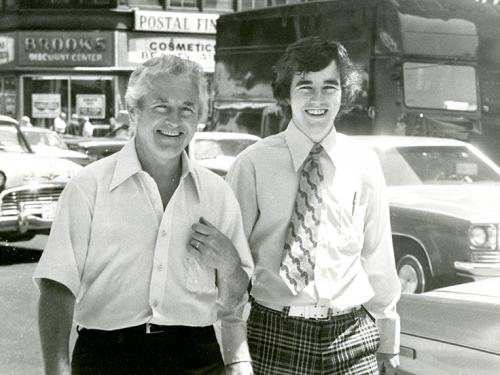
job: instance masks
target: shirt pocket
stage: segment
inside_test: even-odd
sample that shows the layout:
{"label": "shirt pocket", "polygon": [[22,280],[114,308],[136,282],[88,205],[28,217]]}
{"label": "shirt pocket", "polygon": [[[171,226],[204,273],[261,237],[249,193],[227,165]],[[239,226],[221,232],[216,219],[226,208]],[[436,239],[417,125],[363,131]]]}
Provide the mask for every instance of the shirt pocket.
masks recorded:
{"label": "shirt pocket", "polygon": [[186,266],[187,270],[186,281],[186,288],[190,291],[196,293],[206,293],[213,292],[216,288],[216,284],[215,269],[206,266],[199,263],[197,259],[192,256],[187,255],[186,260]]}
{"label": "shirt pocket", "polygon": [[344,217],[342,221],[342,227],[343,247],[341,251],[347,254],[354,254],[360,252],[363,246],[364,238],[364,233],[365,219],[367,208],[366,204],[356,204],[351,212],[348,213],[344,210]]}

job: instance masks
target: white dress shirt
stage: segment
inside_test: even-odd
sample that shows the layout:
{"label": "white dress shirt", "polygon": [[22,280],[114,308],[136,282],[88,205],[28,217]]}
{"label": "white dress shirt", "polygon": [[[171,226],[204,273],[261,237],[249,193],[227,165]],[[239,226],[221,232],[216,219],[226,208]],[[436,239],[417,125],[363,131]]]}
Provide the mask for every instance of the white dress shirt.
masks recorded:
{"label": "white dress shirt", "polygon": [[316,249],[316,262],[313,281],[295,297],[279,275],[285,240],[298,188],[300,172],[303,163],[314,144],[291,121],[286,131],[262,140],[242,152],[236,160],[226,178],[235,192],[243,214],[243,222],[255,264],[255,270],[251,295],[259,302],[285,306],[318,304],[341,310],[363,305],[376,317],[381,337],[380,353],[399,353],[399,317],[396,311],[396,304],[400,295],[400,285],[395,267],[388,205],[382,171],[375,153],[358,145],[348,137],[333,130],[321,143],[324,149],[320,156],[320,162],[324,175],[325,190],[324,195],[328,219],[322,221],[319,230],[319,245]]}
{"label": "white dress shirt", "polygon": [[[231,189],[219,176],[191,162],[183,152],[182,159],[182,178],[164,211],[157,184],[140,166],[133,138],[120,152],[89,165],[70,181],[60,198],[56,215],[46,247],[35,271],[34,280],[38,281],[43,278],[54,280],[66,286],[76,298],[74,320],[80,326],[93,329],[111,330],[140,325],[147,322],[163,325],[208,326],[217,321],[217,291],[215,270],[197,262],[187,251],[192,225],[203,216],[230,238],[239,252],[243,268],[250,277],[253,271],[253,262],[243,230],[240,209]],[[222,318],[222,344],[225,364],[250,360],[246,340],[246,325],[241,316],[236,313]],[[247,301],[245,296],[241,306]]]}

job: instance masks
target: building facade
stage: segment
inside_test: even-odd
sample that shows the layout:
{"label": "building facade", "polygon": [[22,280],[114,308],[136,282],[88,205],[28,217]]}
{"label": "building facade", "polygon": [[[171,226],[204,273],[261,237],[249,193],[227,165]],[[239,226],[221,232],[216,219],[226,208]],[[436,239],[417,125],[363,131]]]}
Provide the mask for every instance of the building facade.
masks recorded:
{"label": "building facade", "polygon": [[137,65],[151,57],[167,53],[183,56],[198,62],[204,67],[210,87],[214,69],[216,20],[221,13],[262,6],[255,0],[25,0],[0,0],[0,112],[18,119],[25,115],[30,116],[34,125],[51,127],[58,113],[64,112],[68,119],[74,114],[89,117],[94,124],[105,124],[121,110],[126,109],[124,96],[129,75]]}

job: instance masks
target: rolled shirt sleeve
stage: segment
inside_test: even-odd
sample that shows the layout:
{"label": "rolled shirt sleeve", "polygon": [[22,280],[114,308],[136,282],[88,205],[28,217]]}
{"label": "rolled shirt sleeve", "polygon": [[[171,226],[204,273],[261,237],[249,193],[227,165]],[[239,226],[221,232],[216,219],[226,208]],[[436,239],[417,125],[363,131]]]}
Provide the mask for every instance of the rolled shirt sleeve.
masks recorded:
{"label": "rolled shirt sleeve", "polygon": [[247,238],[249,238],[252,232],[253,228],[258,216],[257,194],[255,184],[255,177],[250,167],[244,164],[245,159],[240,157],[236,159],[226,177],[226,180],[232,188],[241,208],[244,231]]}
{"label": "rolled shirt sleeve", "polygon": [[[247,341],[246,321],[243,317],[244,308],[248,300],[248,294],[245,290],[238,305],[232,311],[220,311],[221,331],[221,339],[223,359],[226,365],[244,361],[251,361]],[[224,210],[227,215],[224,221],[228,224],[226,228],[221,228],[231,240],[239,253],[242,269],[246,272],[249,281],[254,271],[254,265],[245,234],[243,230],[242,216],[239,205],[230,188],[226,184],[226,206]]]}
{"label": "rolled shirt sleeve", "polygon": [[80,291],[81,276],[87,253],[91,227],[92,211],[90,202],[78,185],[77,176],[67,184],[59,199],[55,216],[46,246],[35,270],[33,279],[38,287],[41,279],[49,279],[60,283],[66,286],[77,299]]}
{"label": "rolled shirt sleeve", "polygon": [[400,282],[396,271],[390,223],[390,215],[385,183],[381,168],[377,157],[374,155],[368,159],[373,161],[372,168],[368,168],[372,176],[370,183],[371,189],[367,208],[364,245],[362,251],[362,263],[374,292],[374,297],[364,305],[376,319],[381,339],[379,350],[382,353],[395,354],[399,352],[400,327],[400,318],[395,308],[400,296]]}

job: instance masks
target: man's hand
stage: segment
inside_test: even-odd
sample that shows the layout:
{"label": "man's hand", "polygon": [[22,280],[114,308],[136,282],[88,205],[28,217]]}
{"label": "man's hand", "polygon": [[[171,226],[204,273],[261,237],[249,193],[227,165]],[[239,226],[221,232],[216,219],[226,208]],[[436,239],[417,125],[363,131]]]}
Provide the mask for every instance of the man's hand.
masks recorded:
{"label": "man's hand", "polygon": [[396,373],[396,370],[399,365],[399,356],[400,355],[396,354],[376,353],[378,365],[380,375],[392,375]]}
{"label": "man's hand", "polygon": [[198,223],[192,224],[192,234],[188,246],[188,251],[202,263],[217,270],[220,274],[225,275],[231,274],[238,267],[240,267],[241,263],[239,255],[231,240],[221,232],[207,220],[201,217]]}
{"label": "man's hand", "polygon": [[225,375],[253,375],[253,371],[252,366],[250,362],[238,362],[233,364],[225,366]]}

